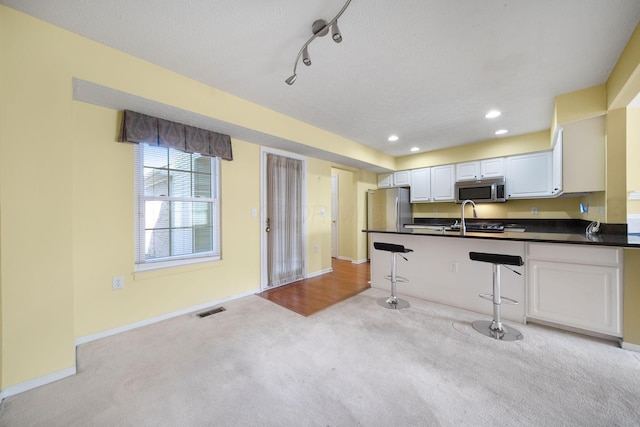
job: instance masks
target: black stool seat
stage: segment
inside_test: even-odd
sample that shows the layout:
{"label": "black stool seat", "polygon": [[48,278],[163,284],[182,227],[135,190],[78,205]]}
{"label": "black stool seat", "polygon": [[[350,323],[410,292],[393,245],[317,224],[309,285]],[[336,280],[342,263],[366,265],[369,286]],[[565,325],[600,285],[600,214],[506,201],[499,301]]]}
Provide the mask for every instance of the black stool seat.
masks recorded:
{"label": "black stool seat", "polygon": [[469,255],[470,259],[475,261],[486,262],[495,264],[506,265],[520,266],[524,265],[522,257],[518,256],[500,254],[488,253],[474,252],[470,252]]}
{"label": "black stool seat", "polygon": [[402,245],[387,243],[378,242],[374,242],[374,248],[378,250],[393,252],[398,253],[406,253],[413,252],[413,250],[411,249],[406,248]]}

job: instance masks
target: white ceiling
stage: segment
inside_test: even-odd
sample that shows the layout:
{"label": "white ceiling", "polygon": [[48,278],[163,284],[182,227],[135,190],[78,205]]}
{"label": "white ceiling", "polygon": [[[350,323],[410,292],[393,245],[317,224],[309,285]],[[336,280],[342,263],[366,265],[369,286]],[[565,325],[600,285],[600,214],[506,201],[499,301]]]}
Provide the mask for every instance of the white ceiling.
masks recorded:
{"label": "white ceiling", "polygon": [[[554,96],[604,83],[640,19],[640,0],[401,0],[354,0],[339,21],[343,42],[335,45],[329,37],[317,38],[309,47],[313,66],[298,65],[298,79],[292,87],[283,82],[292,74],[295,57],[303,44],[311,35],[311,23],[318,18],[329,20],[342,8],[344,0],[221,0],[199,1],[151,0],[0,0],[6,5],[217,88],[395,156],[408,155],[410,146],[425,151],[497,138],[492,132],[505,127],[512,136],[550,128]],[[490,121],[483,116],[489,109],[500,109],[503,115]],[[394,132],[401,139],[392,145],[386,138]]]}

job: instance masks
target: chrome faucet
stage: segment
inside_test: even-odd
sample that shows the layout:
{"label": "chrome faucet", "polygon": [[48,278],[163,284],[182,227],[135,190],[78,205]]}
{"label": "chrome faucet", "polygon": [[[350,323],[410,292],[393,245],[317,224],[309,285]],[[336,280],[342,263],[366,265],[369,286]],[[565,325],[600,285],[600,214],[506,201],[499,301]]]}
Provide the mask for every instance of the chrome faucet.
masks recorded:
{"label": "chrome faucet", "polygon": [[475,207],[476,207],[475,203],[471,200],[468,199],[463,202],[462,201],[461,210],[461,220],[460,231],[460,235],[465,235],[466,233],[465,212],[465,207],[468,203],[472,204],[473,208],[473,212],[474,218],[477,218],[477,213]]}

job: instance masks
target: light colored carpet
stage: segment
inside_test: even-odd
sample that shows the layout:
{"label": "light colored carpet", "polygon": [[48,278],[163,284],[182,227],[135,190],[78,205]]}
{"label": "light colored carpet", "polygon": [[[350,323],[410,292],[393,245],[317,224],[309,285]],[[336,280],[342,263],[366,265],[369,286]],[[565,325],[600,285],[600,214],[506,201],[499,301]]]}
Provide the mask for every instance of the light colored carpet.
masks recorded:
{"label": "light colored carpet", "polygon": [[78,349],[79,374],[4,400],[0,409],[0,426],[369,426],[640,426],[640,354],[623,350],[610,343],[535,325],[516,325],[526,338],[518,342],[498,342],[474,332],[470,322],[484,316],[407,297],[413,307],[404,311],[390,311],[377,305],[375,300],[387,293],[373,288],[310,317],[301,316],[255,295],[224,304],[227,311],[203,319],[184,316],[87,344]]}

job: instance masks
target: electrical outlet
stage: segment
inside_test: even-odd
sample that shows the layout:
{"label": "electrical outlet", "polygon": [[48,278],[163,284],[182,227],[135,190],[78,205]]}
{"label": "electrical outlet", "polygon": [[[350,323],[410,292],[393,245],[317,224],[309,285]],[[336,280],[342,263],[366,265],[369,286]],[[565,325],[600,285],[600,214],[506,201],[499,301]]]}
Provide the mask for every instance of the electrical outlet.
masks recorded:
{"label": "electrical outlet", "polygon": [[314,247],[314,252],[317,253],[319,252],[319,245],[316,244]]}
{"label": "electrical outlet", "polygon": [[531,210],[531,214],[536,215],[538,214],[538,208],[536,207],[532,207]]}
{"label": "electrical outlet", "polygon": [[114,276],[112,279],[112,289],[115,290],[119,290],[124,288],[124,280],[123,276]]}
{"label": "electrical outlet", "polygon": [[458,271],[458,262],[452,261],[450,261],[449,264],[449,271],[452,273],[457,273]]}

